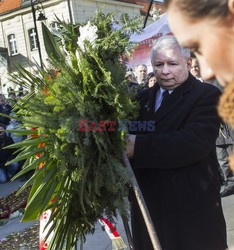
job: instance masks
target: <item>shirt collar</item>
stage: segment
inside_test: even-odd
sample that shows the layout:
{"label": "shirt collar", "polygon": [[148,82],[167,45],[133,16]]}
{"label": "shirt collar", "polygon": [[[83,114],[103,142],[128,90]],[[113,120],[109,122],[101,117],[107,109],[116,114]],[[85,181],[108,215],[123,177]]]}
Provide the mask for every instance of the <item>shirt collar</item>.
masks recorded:
{"label": "shirt collar", "polygon": [[[166,91],[168,91],[164,89],[160,87],[159,92],[160,90],[160,95],[164,94],[162,93]],[[174,90],[168,90],[169,94],[171,94],[173,91]]]}

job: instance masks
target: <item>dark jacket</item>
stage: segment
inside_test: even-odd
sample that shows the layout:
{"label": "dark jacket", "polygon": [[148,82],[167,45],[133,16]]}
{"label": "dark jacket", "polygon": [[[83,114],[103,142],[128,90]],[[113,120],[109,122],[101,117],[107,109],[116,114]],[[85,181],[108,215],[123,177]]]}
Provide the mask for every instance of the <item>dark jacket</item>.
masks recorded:
{"label": "dark jacket", "polygon": [[[218,178],[218,164],[215,149],[215,142],[218,135],[220,120],[217,114],[216,106],[221,92],[214,86],[202,83],[191,75],[187,80],[173,91],[163,105],[154,113],[156,94],[159,87],[157,83],[153,88],[145,90],[139,94],[141,109],[140,121],[154,120],[155,124],[154,132],[141,132],[136,137],[133,168],[144,196],[162,245],[163,250],[225,250],[226,246],[226,230],[219,193],[220,189]],[[149,242],[140,218],[138,209],[133,200],[133,232],[138,241],[137,245],[139,250],[149,250],[153,249]]]}
{"label": "dark jacket", "polygon": [[[5,105],[1,105],[0,103],[0,113],[3,113],[9,115],[12,109],[13,108],[9,105],[7,104]],[[8,125],[10,121],[10,119],[4,116],[0,115],[0,123],[4,123],[2,124]]]}
{"label": "dark jacket", "polygon": [[218,146],[227,145],[233,145],[234,143],[234,132],[231,128],[227,123],[223,123],[222,121],[219,132],[219,135],[216,141],[216,145]]}
{"label": "dark jacket", "polygon": [[[216,144],[217,146],[230,145],[234,144],[234,132],[229,125],[223,122],[222,122],[220,127],[219,134],[218,138],[217,139]],[[208,82],[208,83],[213,85],[220,89],[221,92],[223,92],[223,86],[221,86],[217,80],[213,80],[215,81]]]}
{"label": "dark jacket", "polygon": [[2,149],[6,146],[13,144],[14,142],[12,138],[5,135],[1,138],[0,139],[0,167],[3,167],[6,163],[8,161],[12,159],[13,158],[13,154],[14,150],[12,149]]}

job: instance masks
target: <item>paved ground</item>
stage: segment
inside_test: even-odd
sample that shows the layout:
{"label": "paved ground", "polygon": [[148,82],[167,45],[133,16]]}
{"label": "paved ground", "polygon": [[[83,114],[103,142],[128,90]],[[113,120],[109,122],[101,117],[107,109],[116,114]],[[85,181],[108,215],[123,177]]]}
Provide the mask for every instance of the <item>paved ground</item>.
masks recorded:
{"label": "paved ground", "polygon": [[[87,240],[83,247],[83,250],[112,250],[112,245],[111,241],[106,233],[102,231],[101,225],[98,223],[96,226],[96,230],[94,234],[87,236]],[[230,196],[222,199],[223,203],[224,212],[226,220],[227,226],[228,244],[230,250],[234,250],[234,195]],[[21,231],[30,226],[36,222],[26,223],[21,223],[19,218],[11,220],[6,224],[4,226],[0,226],[0,240],[8,235],[13,232],[17,232]],[[16,181],[12,183],[9,182],[5,184],[0,184],[0,197],[6,196],[23,184],[22,182]],[[123,221],[119,220],[117,226],[117,230],[120,234],[126,244],[127,242],[122,222]]]}
{"label": "paved ground", "polygon": [[[95,234],[87,236],[87,240],[85,244],[83,246],[83,250],[111,250],[112,248],[112,243],[106,232],[103,231],[100,223],[97,223],[96,226]],[[35,222],[25,223],[20,222],[20,218],[16,218],[12,220],[11,220],[6,224],[2,226],[0,226],[0,240],[1,240],[10,234],[14,232],[19,232],[35,224]],[[18,180],[16,180],[16,181],[3,184],[0,184],[0,197],[6,196],[8,195],[13,191],[17,190],[19,187],[23,185],[23,183]],[[120,235],[123,239],[126,245],[127,241],[123,225],[121,220],[120,218],[117,224],[117,230]],[[0,250],[4,250],[5,249],[0,249]],[[80,249],[80,247],[77,248]]]}
{"label": "paved ground", "polygon": [[232,250],[234,250],[234,195],[233,195],[226,197],[222,199],[223,203],[224,214],[225,216],[227,227],[227,233],[229,249]]}

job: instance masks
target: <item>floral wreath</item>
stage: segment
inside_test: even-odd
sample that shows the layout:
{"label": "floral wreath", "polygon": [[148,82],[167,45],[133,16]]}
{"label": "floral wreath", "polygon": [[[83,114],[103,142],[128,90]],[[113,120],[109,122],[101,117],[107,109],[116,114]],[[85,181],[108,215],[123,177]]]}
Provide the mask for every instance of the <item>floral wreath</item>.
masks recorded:
{"label": "floral wreath", "polygon": [[[133,119],[137,116],[138,106],[127,89],[127,85],[124,80],[125,70],[125,58],[135,46],[128,41],[131,34],[139,31],[140,19],[130,19],[127,14],[122,15],[117,24],[113,13],[105,15],[99,10],[94,17],[85,24],[70,25],[57,18],[61,28],[60,32],[53,35],[45,25],[42,26],[45,47],[49,58],[50,67],[42,70],[38,67],[32,73],[19,66],[17,75],[12,75],[12,81],[30,90],[29,94],[16,104],[14,108],[17,112],[14,118],[22,122],[23,130],[10,131],[22,135],[28,135],[26,140],[7,147],[10,148],[17,148],[17,157],[10,162],[24,160],[25,162],[21,171],[14,179],[32,170],[33,174],[20,191],[32,185],[22,222],[38,219],[43,212],[50,209],[52,213],[47,225],[52,224],[49,228],[47,236],[51,238],[48,249],[72,249],[76,244],[78,239],[85,241],[85,235],[94,230],[96,221],[104,215],[112,222],[118,213],[126,215],[128,210],[125,200],[128,194],[129,175],[122,161],[122,153],[125,147],[127,131],[119,131],[117,121],[121,119]],[[92,128],[101,121],[115,121],[115,131],[108,130],[107,124],[104,130],[91,129],[82,131],[78,129],[80,120],[92,121]]]}

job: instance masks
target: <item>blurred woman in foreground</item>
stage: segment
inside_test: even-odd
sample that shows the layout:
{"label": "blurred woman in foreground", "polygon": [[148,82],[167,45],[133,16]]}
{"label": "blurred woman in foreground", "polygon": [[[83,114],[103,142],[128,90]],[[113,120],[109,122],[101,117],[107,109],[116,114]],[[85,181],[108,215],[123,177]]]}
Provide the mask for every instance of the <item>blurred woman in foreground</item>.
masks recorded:
{"label": "blurred woman in foreground", "polygon": [[[194,52],[199,61],[201,68],[201,75],[204,80],[213,80],[215,77],[225,87],[224,92],[220,100],[218,110],[224,121],[228,122],[234,129],[234,0],[165,0],[165,3],[168,9],[168,20],[172,31],[182,46],[188,48],[193,52]],[[234,154],[230,159],[230,164],[234,170]]]}

